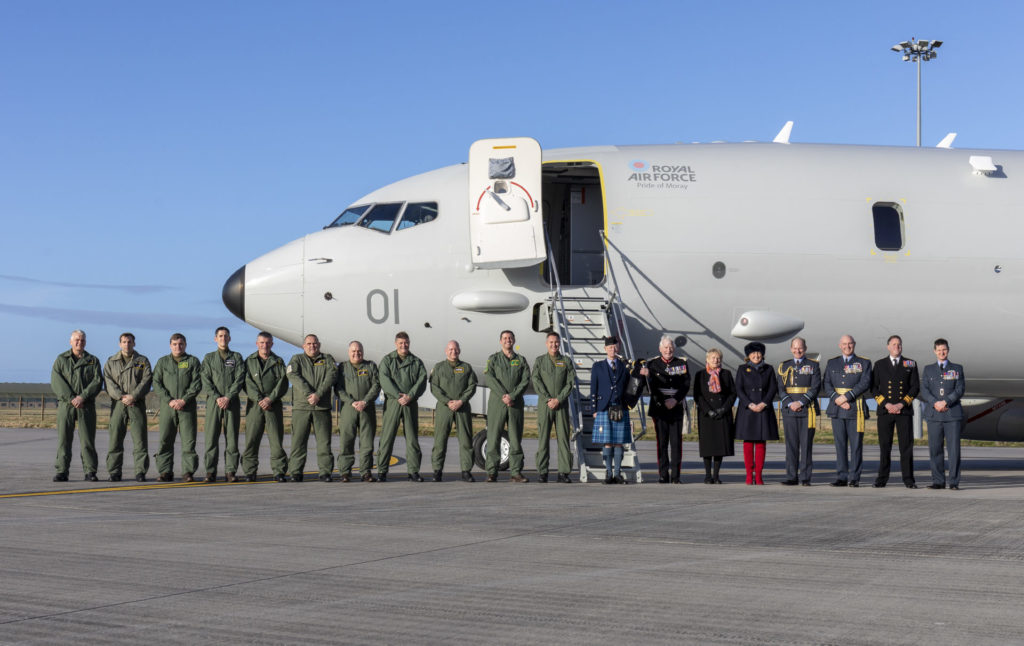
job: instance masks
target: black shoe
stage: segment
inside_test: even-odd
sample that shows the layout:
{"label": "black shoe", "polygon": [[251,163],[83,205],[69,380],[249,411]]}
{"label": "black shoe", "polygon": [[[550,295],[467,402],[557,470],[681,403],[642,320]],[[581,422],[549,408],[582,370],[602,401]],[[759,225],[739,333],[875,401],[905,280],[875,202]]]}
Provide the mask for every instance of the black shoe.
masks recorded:
{"label": "black shoe", "polygon": [[800,482],[801,486],[809,487],[812,485],[811,484],[810,480],[805,480]]}
{"label": "black shoe", "polygon": [[302,473],[298,473],[291,475],[291,481],[300,483],[303,482],[304,478],[304,474]]}
{"label": "black shoe", "polygon": [[216,480],[216,475],[214,474],[209,474],[204,478],[204,482],[207,483],[214,483]]}
{"label": "black shoe", "polygon": [[90,472],[85,474],[84,479],[86,481],[93,482],[97,482],[98,478],[94,472]]}
{"label": "black shoe", "polygon": [[799,484],[798,480],[794,479],[789,479],[787,480],[781,481],[780,485],[781,484],[787,486],[794,486]]}
{"label": "black shoe", "polygon": [[945,484],[936,484],[932,484],[927,486],[928,489],[938,490],[941,489],[945,489]]}
{"label": "black shoe", "polygon": [[68,482],[68,473],[58,473],[53,476],[53,482]]}
{"label": "black shoe", "polygon": [[669,477],[665,476],[661,477],[659,477],[658,483],[661,484],[665,484],[670,483],[670,481]]}
{"label": "black shoe", "polygon": [[493,483],[497,482],[497,478],[496,474],[488,474],[486,481],[488,483]]}
{"label": "black shoe", "polygon": [[351,475],[348,473],[344,473],[346,474],[341,474],[340,479],[341,483],[350,483],[351,481]]}
{"label": "black shoe", "polygon": [[443,480],[443,474],[441,470],[438,470],[433,472],[433,481],[436,482],[442,482]]}
{"label": "black shoe", "polygon": [[905,483],[905,487],[909,489],[918,489],[918,487],[916,483],[910,482],[912,483]]}
{"label": "black shoe", "polygon": [[714,484],[723,484],[719,476],[714,476],[713,479]]}
{"label": "black shoe", "polygon": [[872,485],[873,488],[883,488],[885,487],[887,483],[885,482],[875,481]]}
{"label": "black shoe", "polygon": [[225,482],[234,483],[239,482],[238,476],[233,472],[228,472],[225,477]]}
{"label": "black shoe", "polygon": [[162,482],[172,482],[174,478],[172,472],[165,472],[167,473],[162,473],[157,477],[157,481]]}
{"label": "black shoe", "polygon": [[538,474],[538,482],[543,483],[547,483],[548,481],[548,474],[546,473],[541,473],[543,474]]}
{"label": "black shoe", "polygon": [[706,475],[703,481],[704,484],[713,484],[713,477],[709,474],[707,475]]}
{"label": "black shoe", "polygon": [[387,482],[387,473],[379,473],[377,479],[378,482]]}
{"label": "black shoe", "polygon": [[[616,484],[628,484],[627,480],[621,473],[615,477]],[[672,482],[675,484],[681,484],[681,482],[677,479]]]}
{"label": "black shoe", "polygon": [[146,482],[147,480],[146,475],[143,473],[139,473],[135,474],[135,480],[138,482]]}
{"label": "black shoe", "polygon": [[412,473],[408,474],[408,480],[416,482],[423,482],[424,480],[421,475],[417,471]]}
{"label": "black shoe", "polygon": [[604,484],[615,484],[616,482],[615,478],[611,475],[607,475],[604,481]]}
{"label": "black shoe", "polygon": [[120,474],[112,474],[110,477],[110,481],[113,482],[121,482],[122,480],[122,475]]}
{"label": "black shoe", "polygon": [[276,474],[274,477],[274,481],[280,483],[288,482],[288,477],[284,474]]}
{"label": "black shoe", "polygon": [[[670,482],[672,483],[670,484],[682,484],[680,478],[671,478]],[[617,480],[622,478],[621,474],[620,476],[617,476]]]}
{"label": "black shoe", "polygon": [[250,473],[244,475],[239,479],[245,479],[242,481],[255,482],[258,480],[258,473]]}
{"label": "black shoe", "polygon": [[562,483],[573,483],[569,475],[570,474],[563,474],[559,473],[557,478],[557,482]]}
{"label": "black shoe", "polygon": [[851,480],[848,484],[849,487],[859,488],[859,481],[857,480]]}
{"label": "black shoe", "polygon": [[463,471],[461,474],[461,480],[464,482],[475,482],[475,479],[470,471]]}
{"label": "black shoe", "polygon": [[838,487],[847,486],[848,484],[849,483],[845,480],[837,479],[837,480],[829,484],[833,487]]}
{"label": "black shoe", "polygon": [[950,488],[952,490],[959,490],[959,486],[957,485],[950,485],[949,489]]}
{"label": "black shoe", "polygon": [[330,482],[334,481],[332,475],[328,473],[329,474],[320,474],[318,477],[319,481],[324,482]]}
{"label": "black shoe", "polygon": [[367,472],[363,473],[361,477],[361,481],[366,482],[376,482],[378,479],[374,477],[371,472],[367,471]]}

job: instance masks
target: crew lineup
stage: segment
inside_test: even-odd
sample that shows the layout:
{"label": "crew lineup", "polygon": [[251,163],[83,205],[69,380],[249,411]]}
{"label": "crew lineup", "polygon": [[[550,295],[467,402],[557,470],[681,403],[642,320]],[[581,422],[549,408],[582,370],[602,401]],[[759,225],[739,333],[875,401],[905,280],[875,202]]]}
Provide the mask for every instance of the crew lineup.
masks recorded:
{"label": "crew lineup", "polygon": [[[305,335],[302,350],[287,362],[273,352],[274,337],[266,331],[256,335],[257,350],[246,358],[230,349],[230,330],[220,326],[215,332],[216,349],[201,360],[187,353],[187,338],[178,332],[170,336],[170,352],[152,364],[135,349],[135,336],[128,331],[119,336],[119,349],[101,368],[99,359],[86,351],[86,333],[79,329],[71,333],[70,348],[56,357],[50,384],[58,399],[55,482],[68,482],[73,436],[77,426],[85,481],[97,482],[96,397],[104,389],[112,400],[106,468],[111,482],[122,481],[125,436],[130,432],[133,446],[131,467],[136,481],[147,482],[149,462],[145,399],[152,387],[160,399],[156,481],[174,481],[174,448],[179,434],[181,481],[194,482],[200,461],[196,449],[198,397],[206,395],[204,482],[215,483],[220,465],[220,436],[224,436],[224,481],[256,481],[261,437],[268,435],[272,475],[276,482],[303,482],[310,430],[315,436],[318,480],[333,481],[351,482],[358,452],[358,477],[365,482],[386,482],[399,426],[404,431],[408,480],[422,483],[418,404],[428,385],[436,401],[434,443],[430,465],[434,482],[443,481],[448,439],[455,427],[462,481],[474,482],[471,400],[479,385],[473,366],[461,360],[458,340],[447,342],[444,359],[429,369],[411,350],[409,334],[398,332],[394,349],[377,364],[365,358],[360,341],[348,344],[348,360],[340,363],[322,350],[316,334]],[[791,357],[774,368],[765,363],[765,345],[753,341],[744,348],[745,359],[734,375],[723,369],[721,350],[708,349],[704,367],[693,374],[686,358],[676,356],[673,338],[662,337],[658,356],[627,365],[620,356],[618,338],[604,338],[606,356],[591,366],[591,398],[594,405],[593,442],[602,446],[606,484],[625,484],[621,471],[623,445],[632,443],[630,411],[647,392],[656,435],[659,483],[681,483],[682,427],[691,380],[705,484],[719,484],[722,458],[733,455],[735,440],[742,440],[747,485],[762,485],[767,441],[780,439],[774,403],[778,398],[786,452],[786,486],[810,486],[813,474],[812,445],[821,417],[818,398],[825,397],[836,451],[835,487],[861,485],[867,397],[875,398],[881,462],[872,486],[880,489],[888,484],[894,436],[899,446],[901,479],[906,488],[917,488],[913,466],[912,403],[922,401],[929,439],[932,489],[959,489],[964,369],[949,360],[949,343],[941,337],[933,342],[936,360],[925,365],[922,374],[916,361],[902,355],[902,338],[889,336],[886,356],[873,363],[855,353],[856,342],[849,334],[839,338],[839,354],[822,367],[807,356],[806,340],[796,336],[790,343]],[[514,332],[502,330],[498,350],[485,362],[484,385],[488,388],[485,481],[497,482],[501,431],[508,433],[510,482],[525,483],[523,450],[524,394],[531,385],[536,393],[539,442],[536,460],[538,481],[548,482],[552,427],[556,442],[557,483],[571,483],[569,399],[577,380],[573,362],[560,353],[561,339],[556,332],[547,333],[546,352],[531,362],[516,352]],[[284,449],[283,403],[291,385],[292,438],[290,455]],[[372,472],[377,398],[384,393],[376,477]],[[332,451],[332,404],[339,401],[337,461]],[[246,393],[246,441],[240,451],[241,397]]]}

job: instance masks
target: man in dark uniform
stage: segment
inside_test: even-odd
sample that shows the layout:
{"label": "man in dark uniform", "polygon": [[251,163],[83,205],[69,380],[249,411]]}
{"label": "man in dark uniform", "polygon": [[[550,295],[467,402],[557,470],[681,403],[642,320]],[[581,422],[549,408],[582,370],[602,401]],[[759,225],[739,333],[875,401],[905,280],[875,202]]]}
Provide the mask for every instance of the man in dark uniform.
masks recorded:
{"label": "man in dark uniform", "polygon": [[823,380],[823,390],[829,401],[826,413],[830,418],[837,458],[837,479],[830,485],[858,487],[862,466],[863,433],[869,413],[864,398],[871,388],[871,364],[869,360],[854,354],[856,342],[851,335],[843,335],[839,341],[840,356],[832,358],[827,363]]}
{"label": "man in dark uniform", "polygon": [[381,390],[376,363],[365,359],[363,345],[358,341],[352,341],[348,348],[349,361],[341,364],[338,369],[336,391],[342,407],[339,416],[339,426],[340,444],[338,458],[338,468],[342,482],[350,482],[352,468],[355,461],[355,441],[358,434],[359,448],[359,471],[363,482],[376,482],[372,473],[374,436],[376,431],[376,410],[375,403]]}
{"label": "man in dark uniform", "polygon": [[902,339],[897,335],[891,335],[886,343],[890,354],[875,363],[872,373],[872,392],[878,405],[878,432],[880,448],[879,472],[873,487],[880,488],[886,486],[890,474],[892,441],[894,427],[898,438],[902,476],[905,487],[913,489],[917,488],[913,471],[912,403],[920,390],[920,381],[916,361],[902,356]]}
{"label": "man in dark uniform", "polygon": [[216,350],[205,355],[201,365],[201,376],[204,390],[207,395],[205,419],[205,482],[215,482],[219,456],[219,438],[223,432],[225,439],[225,482],[237,482],[236,472],[240,461],[238,442],[240,423],[240,393],[244,387],[246,371],[242,355],[230,349],[230,330],[222,326],[215,330]]}
{"label": "man in dark uniform", "polygon": [[51,376],[51,387],[58,400],[57,426],[58,448],[53,482],[67,482],[71,458],[71,450],[75,427],[77,422],[81,447],[81,458],[85,474],[85,480],[93,482],[98,480],[96,474],[98,459],[95,447],[96,419],[95,399],[102,388],[102,368],[97,358],[86,351],[86,334],[81,330],[74,330],[70,338],[70,349],[59,355],[53,364]]}
{"label": "man in dark uniform", "polygon": [[649,413],[654,423],[656,434],[659,483],[681,483],[681,463],[682,441],[681,434],[686,405],[685,400],[690,384],[690,375],[686,359],[675,357],[675,341],[665,334],[659,344],[660,356],[648,360],[645,366],[640,369],[639,374],[647,378],[650,386],[650,408]]}
{"label": "man in dark uniform", "polygon": [[960,467],[960,436],[963,425],[963,412],[960,400],[965,390],[964,366],[948,361],[949,346],[945,339],[939,338],[933,344],[937,362],[925,366],[922,374],[920,398],[925,404],[923,417],[927,421],[932,479],[931,489],[942,489],[946,487],[944,449],[943,443],[948,444],[949,464],[949,489],[959,489]]}
{"label": "man in dark uniform", "polygon": [[487,411],[487,445],[485,467],[488,475],[487,482],[496,482],[499,462],[500,434],[506,423],[509,437],[511,482],[524,483],[529,481],[522,473],[524,456],[521,444],[523,431],[524,411],[523,394],[530,385],[530,369],[525,358],[514,351],[515,335],[511,330],[503,330],[500,335],[501,351],[494,353],[488,358],[485,370],[485,384],[490,389]]}
{"label": "man in dark uniform", "polygon": [[810,486],[813,467],[813,442],[816,426],[816,420],[819,413],[818,396],[821,386],[821,373],[818,362],[806,358],[806,341],[799,336],[792,340],[790,348],[793,358],[780,363],[777,368],[786,453],[786,468],[787,478],[781,484],[790,486],[797,485]]}
{"label": "man in dark uniform", "polygon": [[445,350],[446,359],[436,364],[431,371],[429,379],[431,392],[437,401],[435,410],[434,443],[432,455],[433,477],[435,482],[442,482],[449,435],[454,423],[460,451],[461,479],[466,482],[473,482],[472,470],[473,462],[471,399],[477,390],[477,379],[471,365],[460,360],[461,348],[457,341],[450,339]]}
{"label": "man in dark uniform", "polygon": [[570,473],[571,467],[570,424],[567,400],[575,386],[575,369],[571,360],[560,353],[560,334],[551,331],[546,338],[547,353],[536,358],[532,370],[532,382],[538,396],[537,409],[537,417],[539,444],[536,459],[539,482],[547,482],[550,450],[549,443],[552,425],[555,429],[557,451],[558,471],[557,482],[562,483],[571,483]]}
{"label": "man in dark uniform", "polygon": [[246,377],[245,384],[247,399],[246,422],[246,444],[241,465],[249,481],[256,481],[258,473],[259,446],[265,430],[269,440],[271,465],[275,482],[287,482],[288,458],[283,446],[284,425],[283,418],[283,399],[288,391],[287,370],[282,358],[272,352],[273,337],[269,332],[261,331],[257,337],[257,351],[245,359]]}
{"label": "man in dark uniform", "polygon": [[130,430],[132,438],[135,480],[144,483],[149,464],[148,445],[148,428],[146,412],[146,397],[152,386],[152,369],[148,358],[135,351],[135,336],[130,332],[123,332],[119,339],[120,351],[108,358],[104,368],[106,388],[113,405],[109,422],[109,444],[107,458],[107,469],[112,482],[121,481],[125,434]]}

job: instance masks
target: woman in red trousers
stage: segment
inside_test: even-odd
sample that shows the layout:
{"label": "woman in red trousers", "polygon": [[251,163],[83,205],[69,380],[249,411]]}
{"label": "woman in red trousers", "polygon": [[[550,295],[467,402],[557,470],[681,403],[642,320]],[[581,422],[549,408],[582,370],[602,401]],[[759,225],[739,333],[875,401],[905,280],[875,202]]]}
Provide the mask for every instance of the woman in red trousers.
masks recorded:
{"label": "woman in red trousers", "polygon": [[759,342],[751,342],[745,346],[744,351],[748,360],[738,368],[735,381],[738,399],[738,409],[736,419],[736,438],[744,441],[744,461],[746,469],[746,484],[763,485],[762,471],[765,459],[766,441],[779,439],[777,423],[773,404],[778,388],[773,368],[764,362],[765,346]]}

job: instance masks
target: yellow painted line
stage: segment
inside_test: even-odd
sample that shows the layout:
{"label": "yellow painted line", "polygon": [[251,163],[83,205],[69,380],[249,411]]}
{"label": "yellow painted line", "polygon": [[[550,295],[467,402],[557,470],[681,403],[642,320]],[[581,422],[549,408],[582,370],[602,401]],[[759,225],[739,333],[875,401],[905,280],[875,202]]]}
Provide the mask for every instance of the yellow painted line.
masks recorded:
{"label": "yellow painted line", "polygon": [[504,149],[515,149],[518,147],[515,145],[504,145],[500,146],[494,146],[491,148],[495,150]]}

